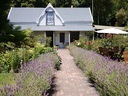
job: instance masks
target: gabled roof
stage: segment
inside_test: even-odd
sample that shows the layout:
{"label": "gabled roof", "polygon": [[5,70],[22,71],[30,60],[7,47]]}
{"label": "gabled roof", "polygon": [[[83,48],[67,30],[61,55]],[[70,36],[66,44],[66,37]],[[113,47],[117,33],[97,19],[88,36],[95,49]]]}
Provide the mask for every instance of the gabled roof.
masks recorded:
{"label": "gabled roof", "polygon": [[58,13],[53,6],[49,3],[48,5],[43,11],[39,17],[36,22],[38,23],[40,19],[44,14],[45,16],[45,13],[48,8],[52,8],[52,11],[53,9],[55,13],[61,20],[63,24],[64,22],[64,21],[60,15]]}
{"label": "gabled roof", "polygon": [[[24,22],[28,23],[30,22],[34,22],[36,23],[40,17],[42,13],[45,9],[46,8],[25,8],[21,7],[23,8],[11,8],[11,10],[10,11],[7,19],[11,20],[10,21],[10,22],[17,23]],[[85,22],[83,21],[88,22],[93,22],[92,16],[90,10],[90,8],[54,8],[56,11],[64,21],[65,22],[73,22],[77,21],[76,22],[80,21]]]}

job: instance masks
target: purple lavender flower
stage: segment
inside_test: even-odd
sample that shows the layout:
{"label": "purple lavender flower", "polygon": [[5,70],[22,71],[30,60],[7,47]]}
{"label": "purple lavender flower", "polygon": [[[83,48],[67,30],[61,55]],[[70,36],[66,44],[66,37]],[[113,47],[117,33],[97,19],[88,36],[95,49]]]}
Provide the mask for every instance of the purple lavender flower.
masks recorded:
{"label": "purple lavender flower", "polygon": [[[92,51],[85,50],[81,48],[76,47],[71,45],[70,47],[71,51],[70,49],[71,54],[74,58],[76,63],[77,63],[77,65],[81,67],[84,72],[91,77],[91,79],[95,80],[95,81],[98,86],[96,87],[104,85],[103,90],[105,95],[107,91],[113,92],[114,92],[113,94],[109,94],[110,96],[114,94],[115,95],[119,95],[123,96],[121,94],[121,92],[126,95],[128,91],[128,80],[127,82],[128,78],[128,65],[124,64],[121,62],[110,60],[109,59],[98,54]],[[107,89],[109,90],[106,91],[106,89]]]}

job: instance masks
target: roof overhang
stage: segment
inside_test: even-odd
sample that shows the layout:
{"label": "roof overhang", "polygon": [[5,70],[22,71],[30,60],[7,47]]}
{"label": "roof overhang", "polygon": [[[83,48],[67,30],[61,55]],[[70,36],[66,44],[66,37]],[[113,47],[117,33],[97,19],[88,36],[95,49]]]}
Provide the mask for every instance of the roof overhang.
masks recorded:
{"label": "roof overhang", "polygon": [[22,28],[20,29],[24,30],[28,28],[30,28],[30,30],[37,31],[94,31],[94,28],[91,26],[83,25],[79,26],[81,25],[75,26],[42,26],[28,25],[30,26],[26,25],[27,26],[24,25],[20,27]]}

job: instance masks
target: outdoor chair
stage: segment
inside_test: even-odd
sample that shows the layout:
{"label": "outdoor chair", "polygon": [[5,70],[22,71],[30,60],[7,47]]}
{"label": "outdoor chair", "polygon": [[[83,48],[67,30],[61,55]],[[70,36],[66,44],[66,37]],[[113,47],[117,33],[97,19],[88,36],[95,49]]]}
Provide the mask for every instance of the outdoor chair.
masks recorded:
{"label": "outdoor chair", "polygon": [[115,54],[115,56],[114,57],[120,61],[122,58],[121,58],[125,49],[126,48],[122,48],[120,52],[121,53]]}
{"label": "outdoor chair", "polygon": [[112,49],[117,50],[119,50],[119,48],[120,47],[116,46]]}
{"label": "outdoor chair", "polygon": [[123,53],[124,59],[126,64],[128,64],[128,51],[124,52]]}
{"label": "outdoor chair", "polygon": [[109,51],[106,47],[104,50],[103,48],[103,55],[108,57],[110,60],[111,56],[109,55]]}
{"label": "outdoor chair", "polygon": [[101,47],[99,47],[100,54],[103,55],[103,48]]}

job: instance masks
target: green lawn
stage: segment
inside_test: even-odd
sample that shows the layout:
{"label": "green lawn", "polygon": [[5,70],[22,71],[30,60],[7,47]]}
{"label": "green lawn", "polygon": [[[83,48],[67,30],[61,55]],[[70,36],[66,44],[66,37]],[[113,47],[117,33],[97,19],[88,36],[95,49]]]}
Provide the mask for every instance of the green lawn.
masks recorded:
{"label": "green lawn", "polygon": [[[13,80],[13,74],[12,73],[0,73],[0,88],[3,88],[4,84],[1,83],[4,82],[7,84],[15,85],[16,84],[16,81],[15,80]],[[17,73],[14,74],[17,75]],[[8,75],[6,76],[6,75]],[[7,76],[9,76],[7,77]]]}

